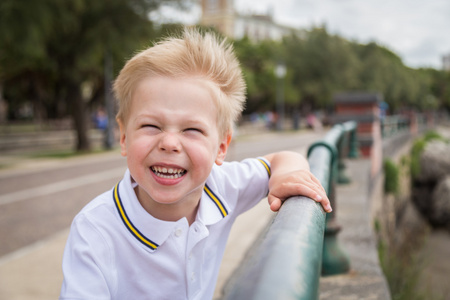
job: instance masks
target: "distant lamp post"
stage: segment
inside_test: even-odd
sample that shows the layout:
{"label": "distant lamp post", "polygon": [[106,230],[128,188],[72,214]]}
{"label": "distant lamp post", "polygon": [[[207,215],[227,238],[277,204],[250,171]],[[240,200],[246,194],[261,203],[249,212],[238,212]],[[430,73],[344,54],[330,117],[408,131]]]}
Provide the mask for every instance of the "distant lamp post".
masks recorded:
{"label": "distant lamp post", "polygon": [[283,131],[284,117],[284,93],[283,80],[286,74],[286,66],[282,63],[278,63],[275,69],[275,74],[277,78],[277,98],[276,96],[277,112],[278,116],[277,123],[277,130],[281,131],[282,129]]}

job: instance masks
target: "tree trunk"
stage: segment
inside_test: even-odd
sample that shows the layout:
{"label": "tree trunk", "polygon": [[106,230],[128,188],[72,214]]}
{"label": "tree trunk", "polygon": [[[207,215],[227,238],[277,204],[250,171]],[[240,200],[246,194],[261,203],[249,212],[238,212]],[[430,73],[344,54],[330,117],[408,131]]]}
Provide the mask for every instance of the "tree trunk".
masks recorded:
{"label": "tree trunk", "polygon": [[88,119],[86,115],[86,110],[87,106],[82,98],[80,88],[76,83],[70,83],[70,86],[68,90],[68,99],[71,104],[71,112],[77,136],[76,151],[81,152],[81,151],[86,152],[91,150],[90,141],[88,135],[88,130],[89,128],[88,123]]}
{"label": "tree trunk", "polygon": [[0,124],[5,124],[7,123],[8,109],[7,103],[3,97],[3,83],[0,79]]}

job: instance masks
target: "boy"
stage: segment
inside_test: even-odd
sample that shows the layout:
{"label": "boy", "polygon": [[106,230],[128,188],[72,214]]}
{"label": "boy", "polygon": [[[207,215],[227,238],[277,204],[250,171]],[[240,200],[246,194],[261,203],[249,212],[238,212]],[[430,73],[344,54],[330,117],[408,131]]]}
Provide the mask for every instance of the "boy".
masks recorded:
{"label": "boy", "polygon": [[223,162],[231,139],[233,123],[243,109],[245,87],[239,65],[230,46],[218,41],[212,34],[203,34],[187,28],[181,38],[170,38],[136,55],[125,65],[115,82],[114,88],[119,104],[117,119],[120,129],[121,154],[127,158],[128,169],[122,181],[109,191],[99,196],[86,206],[74,219],[63,259],[64,280],[60,299],[211,299],[230,228],[236,217],[256,204],[267,195],[271,210],[277,211],[285,199],[294,195],[304,195],[320,202],[326,211],[331,211],[329,200],[317,179],[309,172],[306,160],[297,153],[282,152],[240,162]]}

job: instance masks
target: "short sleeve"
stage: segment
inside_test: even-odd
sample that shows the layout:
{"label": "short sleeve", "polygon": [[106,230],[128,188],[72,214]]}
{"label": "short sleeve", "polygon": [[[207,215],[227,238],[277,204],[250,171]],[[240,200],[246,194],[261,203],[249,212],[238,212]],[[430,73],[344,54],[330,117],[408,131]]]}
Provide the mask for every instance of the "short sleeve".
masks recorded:
{"label": "short sleeve", "polygon": [[255,206],[260,201],[268,195],[268,183],[270,176],[270,165],[268,161],[263,158],[252,158],[250,159],[246,159],[241,162],[235,162],[227,163],[221,166],[221,170],[223,174],[221,179],[222,183],[223,193],[228,201],[235,202],[232,204],[235,208],[237,213],[240,214]]}
{"label": "short sleeve", "polygon": [[113,268],[113,266],[108,248],[101,235],[83,215],[78,215],[75,219],[72,225],[66,246],[64,251],[63,262],[63,273],[64,277],[59,300],[80,299],[111,299],[111,293],[108,284],[110,274],[105,274],[102,267],[106,264],[110,264],[109,269]]}

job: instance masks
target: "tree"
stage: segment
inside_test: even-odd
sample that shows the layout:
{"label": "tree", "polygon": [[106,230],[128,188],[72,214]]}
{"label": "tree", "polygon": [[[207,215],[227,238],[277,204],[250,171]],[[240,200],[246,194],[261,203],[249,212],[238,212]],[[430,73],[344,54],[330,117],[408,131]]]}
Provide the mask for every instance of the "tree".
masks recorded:
{"label": "tree", "polygon": [[[149,44],[151,39],[156,35],[148,18],[148,13],[163,4],[181,5],[182,1],[172,0],[110,0],[106,1],[74,0],[46,0],[36,1],[14,0],[3,0],[0,5],[0,82],[4,82],[5,94],[13,96],[12,102],[33,99],[36,115],[44,117],[45,106],[61,107],[70,111],[77,134],[77,150],[82,151],[89,150],[90,146],[87,134],[87,105],[103,87],[105,53],[111,53],[117,69],[123,64],[123,57],[129,57],[133,51]],[[83,99],[82,87],[87,84],[93,89],[93,93]],[[26,87],[23,91],[18,86]]]}
{"label": "tree", "polygon": [[326,28],[313,28],[303,37],[293,35],[284,39],[283,43],[286,48],[288,65],[293,69],[293,83],[297,88],[302,96],[302,103],[306,111],[315,108],[324,108],[328,106],[334,92],[349,89],[353,89],[358,87],[360,83],[358,76],[359,62],[358,58],[352,49],[351,43],[342,38],[328,34]]}
{"label": "tree", "polygon": [[440,70],[431,69],[430,67],[426,69],[419,69],[420,76],[426,79],[429,83],[429,92],[435,99],[437,103],[436,104],[438,107],[446,109],[448,111],[450,111],[450,71]]}

